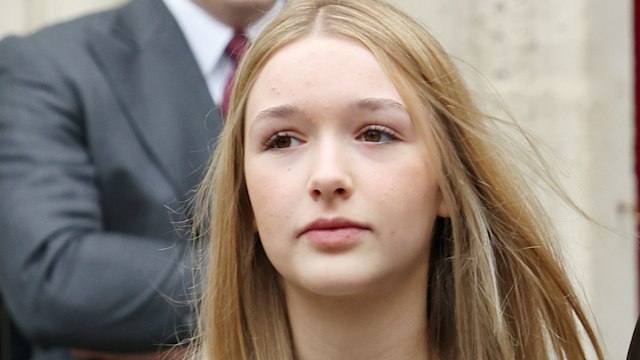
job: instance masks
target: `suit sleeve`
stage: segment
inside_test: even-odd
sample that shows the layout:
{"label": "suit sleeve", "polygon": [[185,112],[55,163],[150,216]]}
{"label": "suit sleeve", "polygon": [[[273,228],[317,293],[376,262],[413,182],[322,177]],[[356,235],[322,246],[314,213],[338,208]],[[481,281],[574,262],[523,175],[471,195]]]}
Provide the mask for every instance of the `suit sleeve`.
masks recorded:
{"label": "suit sleeve", "polygon": [[30,39],[11,38],[0,42],[0,290],[10,313],[24,334],[39,346],[67,346],[114,352],[148,351],[163,343],[175,342],[190,335],[193,321],[190,301],[193,282],[187,241],[176,241],[108,232],[103,227],[100,203],[101,195],[96,187],[95,170],[84,136],[81,103],[75,87]]}

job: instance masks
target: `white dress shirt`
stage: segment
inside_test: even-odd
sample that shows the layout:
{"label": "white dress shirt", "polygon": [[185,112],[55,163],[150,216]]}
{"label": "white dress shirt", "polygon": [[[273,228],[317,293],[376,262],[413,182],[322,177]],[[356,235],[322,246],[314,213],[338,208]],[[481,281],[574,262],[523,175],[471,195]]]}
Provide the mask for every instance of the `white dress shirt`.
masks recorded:
{"label": "white dress shirt", "polygon": [[[233,28],[216,18],[191,0],[163,0],[165,4],[176,20],[185,37],[199,67],[206,81],[207,86],[214,103],[219,106],[222,102],[227,79],[233,70],[233,64],[229,58],[224,55],[224,50],[236,31]],[[257,21],[251,24],[246,30],[247,36],[252,40],[261,29],[280,9],[283,5],[283,0],[278,0],[270,10]]]}

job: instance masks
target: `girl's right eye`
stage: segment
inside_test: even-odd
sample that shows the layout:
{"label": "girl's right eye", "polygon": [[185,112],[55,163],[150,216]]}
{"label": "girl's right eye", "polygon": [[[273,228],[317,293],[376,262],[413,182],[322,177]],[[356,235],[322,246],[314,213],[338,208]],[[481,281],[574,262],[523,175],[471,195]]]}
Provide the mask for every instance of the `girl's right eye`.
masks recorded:
{"label": "girl's right eye", "polygon": [[300,145],[302,142],[298,139],[286,132],[278,132],[270,137],[264,144],[264,150],[273,149],[282,149]]}

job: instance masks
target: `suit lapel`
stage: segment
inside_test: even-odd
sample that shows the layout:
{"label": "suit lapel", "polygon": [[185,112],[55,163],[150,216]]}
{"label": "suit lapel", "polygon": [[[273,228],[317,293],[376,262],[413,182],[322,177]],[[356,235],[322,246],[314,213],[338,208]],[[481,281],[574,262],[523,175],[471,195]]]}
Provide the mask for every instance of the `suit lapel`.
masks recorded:
{"label": "suit lapel", "polygon": [[122,9],[116,18],[112,30],[104,36],[103,41],[97,41],[91,45],[93,53],[109,81],[115,95],[121,104],[141,142],[175,188],[177,197],[182,197],[199,182],[215,139],[221,128],[220,111],[214,107],[203,78],[188,46],[177,24],[161,0],[135,0]]}

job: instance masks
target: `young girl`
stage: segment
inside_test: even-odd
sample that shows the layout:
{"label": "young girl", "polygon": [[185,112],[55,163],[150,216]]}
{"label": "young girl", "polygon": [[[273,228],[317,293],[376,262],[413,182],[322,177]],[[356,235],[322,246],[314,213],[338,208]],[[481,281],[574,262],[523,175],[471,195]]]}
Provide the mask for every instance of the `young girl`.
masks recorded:
{"label": "young girl", "polygon": [[585,359],[590,350],[603,357],[593,330],[552,245],[554,239],[546,217],[521,174],[509,163],[509,154],[497,147],[503,142],[492,135],[493,120],[480,114],[447,54],[430,34],[406,15],[378,0],[295,0],[254,41],[240,66],[229,115],[212,163],[197,196],[196,231],[206,241],[209,255],[201,306],[200,357],[208,359]]}

